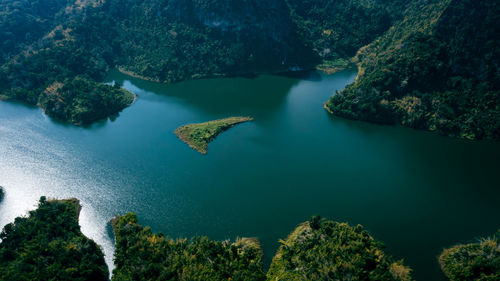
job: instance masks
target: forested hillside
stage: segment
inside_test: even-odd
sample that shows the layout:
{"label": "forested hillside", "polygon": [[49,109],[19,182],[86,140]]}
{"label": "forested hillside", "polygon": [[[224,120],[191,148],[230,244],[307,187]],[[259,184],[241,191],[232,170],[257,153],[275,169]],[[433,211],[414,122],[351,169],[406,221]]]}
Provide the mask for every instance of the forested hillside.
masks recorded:
{"label": "forested hillside", "polygon": [[64,8],[72,1],[68,0],[37,0],[33,1],[21,0],[16,1],[2,0],[0,3],[0,38],[2,38],[0,45],[0,64],[2,64],[10,58],[39,40],[46,34],[65,19],[64,12]]}
{"label": "forested hillside", "polygon": [[81,233],[78,221],[80,206],[78,200],[74,199],[55,201],[41,197],[37,210],[29,212],[28,217],[17,217],[13,223],[6,225],[0,235],[0,280],[79,280],[83,281],[87,280],[104,281],[108,280],[108,271],[102,251],[96,243],[86,237]]}
{"label": "forested hillside", "polygon": [[402,6],[395,1],[357,0],[354,1],[350,0],[287,0],[292,17],[296,24],[299,34],[306,45],[311,47],[322,58],[326,60],[349,59],[355,55],[358,49],[368,44],[387,30],[398,17],[398,13],[390,13],[391,7]]}
{"label": "forested hillside", "polygon": [[[76,1],[54,0],[48,2],[20,0],[2,2],[0,30],[5,37],[0,72],[0,99],[16,99],[32,104],[39,104],[53,117],[78,124],[91,123],[99,118],[77,118],[73,117],[95,115],[101,118],[118,112],[129,104],[120,92],[96,85],[113,66],[129,74],[154,81],[169,82],[212,76],[223,76],[267,72],[278,72],[301,69],[311,69],[323,59],[348,59],[361,46],[383,32],[389,25],[391,21],[387,11],[371,1],[325,1],[326,9],[317,9],[318,3],[306,2],[306,6],[298,1],[275,0],[271,1],[253,0],[240,2],[203,0],[141,1],[112,0],[106,1]],[[74,88],[58,96],[58,110],[46,106],[44,93],[50,92],[54,85],[66,85],[78,76],[80,81],[85,80],[89,87]],[[117,96],[110,110],[102,110],[102,104],[107,104],[106,99]],[[86,97],[92,88],[93,99]],[[318,25],[313,31],[305,32],[314,25]],[[305,14],[299,13],[306,7]]]}
{"label": "forested hillside", "polygon": [[412,2],[404,13],[404,19],[393,27],[384,35],[365,48],[361,49],[357,56],[360,61],[360,72],[356,82],[334,96],[326,105],[327,109],[337,115],[349,118],[388,124],[398,123],[410,127],[435,131],[445,135],[475,139],[498,139],[500,135],[500,53],[500,6],[497,1],[489,0],[476,1],[468,0],[420,0]]}
{"label": "forested hillside", "polygon": [[[0,30],[3,40],[0,50],[0,99],[15,99],[42,106],[50,116],[78,124],[89,123],[116,113],[130,104],[131,99],[125,92],[98,85],[110,68],[117,67],[122,71],[141,78],[163,82],[169,82],[213,76],[225,76],[310,69],[321,63],[321,69],[338,70],[352,62],[358,62],[360,71],[357,81],[333,97],[325,106],[331,113],[348,118],[387,124],[397,124],[434,131],[447,135],[472,139],[496,139],[500,138],[499,51],[500,6],[495,0],[424,0],[408,1],[394,0],[314,1],[280,0],[215,1],[207,0],[140,1],[110,0],[74,1],[64,0],[38,1],[0,1]],[[61,92],[58,96],[57,108],[48,106],[47,97],[54,85],[81,84],[82,80],[88,85]]]}
{"label": "forested hillside", "polygon": [[[7,60],[0,68],[0,99],[14,99],[23,101],[30,104],[37,104],[44,108],[46,113],[53,117],[77,124],[86,124],[117,113],[132,103],[133,98],[131,94],[123,91],[116,91],[111,87],[98,84],[112,64],[111,55],[113,51],[106,42],[107,34],[106,29],[101,28],[100,32],[90,32],[95,26],[85,24],[89,20],[97,16],[93,14],[99,7],[98,2],[88,1],[81,2],[77,1],[66,5],[65,1],[55,1],[54,7],[61,7],[56,13],[52,20],[44,18],[38,14],[45,9],[46,3],[42,1],[34,1],[20,0],[9,6],[5,13],[6,22],[12,25],[22,25],[26,19],[22,17],[16,17],[18,13],[25,16],[32,15],[34,22],[47,22],[46,27],[53,27],[48,31],[41,29],[36,35],[38,40],[30,44],[31,40],[26,39],[23,31],[12,35],[18,42],[15,46],[24,48],[17,54],[8,53]],[[53,93],[54,85],[66,86],[69,91],[63,91],[57,94],[57,106],[48,108],[47,95]],[[27,12],[24,7],[32,7]],[[78,82],[85,81],[86,86]],[[101,27],[107,24],[103,21]],[[72,81],[80,76],[78,81]],[[74,87],[77,83],[81,87]]]}

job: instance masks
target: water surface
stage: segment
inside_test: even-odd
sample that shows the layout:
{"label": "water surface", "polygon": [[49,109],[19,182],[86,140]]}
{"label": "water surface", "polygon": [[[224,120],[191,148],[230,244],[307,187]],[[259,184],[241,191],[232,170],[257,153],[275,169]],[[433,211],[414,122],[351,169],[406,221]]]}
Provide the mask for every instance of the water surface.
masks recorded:
{"label": "water surface", "polygon": [[[136,103],[122,112],[119,118],[82,128],[56,122],[44,115],[40,109],[9,102],[0,102],[0,185],[6,186],[7,196],[0,206],[0,227],[34,208],[40,196],[80,198],[83,206],[80,222],[83,232],[103,246],[108,264],[112,262],[113,247],[108,222],[115,215],[131,211],[138,214],[140,222],[173,237],[206,235],[214,239],[234,239],[239,236],[258,237],[262,243],[267,266],[278,247],[277,239],[286,237],[297,224],[316,214],[335,220],[364,225],[376,238],[386,243],[389,252],[412,267],[418,280],[443,280],[436,258],[444,247],[494,233],[500,226],[500,185],[499,172],[500,146],[498,142],[474,142],[443,137],[431,133],[393,126],[382,126],[330,117],[321,106],[334,92],[354,80],[356,73],[350,70],[329,76],[313,73],[301,78],[278,76],[261,76],[254,78],[209,79],[165,85],[139,80],[112,71],[107,81],[115,81],[139,96]],[[256,120],[235,127],[219,136],[209,147],[207,155],[201,155],[176,138],[173,132],[180,125],[211,120],[230,116],[252,116]]]}

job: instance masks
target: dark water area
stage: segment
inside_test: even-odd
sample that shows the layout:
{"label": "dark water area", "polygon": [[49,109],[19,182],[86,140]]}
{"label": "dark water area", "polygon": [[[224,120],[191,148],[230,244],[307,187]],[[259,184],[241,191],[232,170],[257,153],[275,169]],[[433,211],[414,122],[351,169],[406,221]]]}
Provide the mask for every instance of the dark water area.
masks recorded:
{"label": "dark water area", "polygon": [[[331,75],[313,73],[299,77],[275,76],[199,80],[172,84],[160,84],[132,78],[115,71],[106,80],[118,83],[139,96],[137,101],[113,121],[104,121],[86,128],[62,124],[45,116],[40,109],[10,102],[0,102],[0,183],[8,192],[0,207],[0,226],[34,208],[40,196],[80,198],[83,206],[80,222],[84,233],[103,246],[108,263],[112,263],[113,246],[107,222],[114,216],[130,211],[137,213],[141,223],[172,237],[201,235],[220,240],[241,237],[257,237],[262,243],[267,267],[278,247],[278,239],[284,238],[301,222],[316,214],[330,219],[363,225],[374,237],[387,244],[387,251],[413,268],[417,280],[443,280],[436,258],[443,248],[493,234],[500,226],[500,142],[474,141],[443,137],[432,133],[393,126],[383,126],[331,117],[321,106],[330,96],[355,79],[355,71],[346,71]],[[176,138],[173,132],[180,125],[211,120],[230,116],[253,116],[254,121],[239,125],[222,134],[208,146],[208,155],[198,153]]]}

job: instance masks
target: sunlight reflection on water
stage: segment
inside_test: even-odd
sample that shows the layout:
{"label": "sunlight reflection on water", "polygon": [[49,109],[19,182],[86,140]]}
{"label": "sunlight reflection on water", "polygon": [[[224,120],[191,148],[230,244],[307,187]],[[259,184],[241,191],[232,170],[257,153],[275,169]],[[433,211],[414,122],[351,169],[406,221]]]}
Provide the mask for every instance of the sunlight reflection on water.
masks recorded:
{"label": "sunlight reflection on water", "polygon": [[[114,250],[113,244],[109,236],[105,231],[109,218],[104,217],[91,206],[90,199],[92,192],[84,192],[97,185],[92,177],[81,178],[82,174],[80,169],[84,166],[81,159],[75,159],[71,154],[71,145],[61,143],[61,140],[51,139],[39,132],[47,128],[33,126],[33,122],[27,128],[20,131],[16,128],[26,128],[26,124],[20,125],[22,121],[14,120],[4,120],[0,125],[0,182],[4,187],[6,195],[0,207],[0,228],[11,222],[17,217],[27,215],[28,211],[35,209],[40,196],[46,196],[50,198],[65,198],[78,197],[82,206],[79,222],[83,233],[90,238],[96,241],[104,250],[106,261],[111,271],[113,267],[112,261]],[[109,196],[105,191],[100,196]],[[53,145],[59,142],[60,145]]]}

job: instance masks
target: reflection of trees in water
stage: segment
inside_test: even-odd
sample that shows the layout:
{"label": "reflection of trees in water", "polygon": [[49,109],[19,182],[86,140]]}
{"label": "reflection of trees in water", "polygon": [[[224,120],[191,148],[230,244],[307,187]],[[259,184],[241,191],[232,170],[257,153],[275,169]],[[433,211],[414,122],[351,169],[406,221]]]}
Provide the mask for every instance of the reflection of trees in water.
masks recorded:
{"label": "reflection of trees in water", "polygon": [[[234,113],[243,114],[247,114],[251,112],[258,112],[261,114],[271,113],[284,103],[286,97],[292,87],[300,83],[300,79],[282,75],[266,75],[254,77],[223,78],[194,80],[168,84],[157,83],[143,80],[124,75],[114,70],[107,79],[114,80],[121,85],[126,81],[130,81],[134,86],[145,92],[158,94],[143,96],[139,93],[139,98],[143,98],[152,99],[160,101],[158,97],[163,95],[178,98],[193,107],[198,111],[213,115]],[[302,74],[302,77],[312,77],[317,80],[319,75],[311,72],[309,76]]]}

